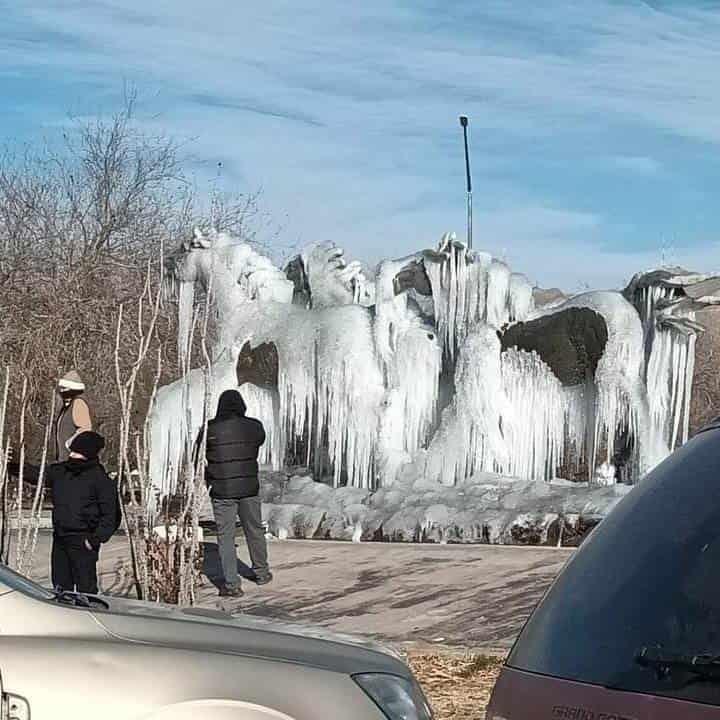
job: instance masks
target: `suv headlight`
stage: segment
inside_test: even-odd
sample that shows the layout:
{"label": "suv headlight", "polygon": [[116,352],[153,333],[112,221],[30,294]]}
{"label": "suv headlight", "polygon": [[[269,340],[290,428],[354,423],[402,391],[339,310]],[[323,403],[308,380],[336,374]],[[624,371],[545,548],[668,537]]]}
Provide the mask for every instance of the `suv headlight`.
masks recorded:
{"label": "suv headlight", "polygon": [[380,673],[369,673],[352,676],[354,680],[382,711],[389,720],[433,720],[432,712],[420,688],[414,683],[400,676]]}

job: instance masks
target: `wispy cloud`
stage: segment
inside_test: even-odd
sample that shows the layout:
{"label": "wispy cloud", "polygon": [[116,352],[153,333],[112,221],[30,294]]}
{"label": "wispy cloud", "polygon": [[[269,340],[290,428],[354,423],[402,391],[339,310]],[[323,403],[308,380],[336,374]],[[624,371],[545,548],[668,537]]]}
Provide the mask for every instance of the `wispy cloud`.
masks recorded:
{"label": "wispy cloud", "polygon": [[151,122],[181,136],[196,138],[193,155],[213,169],[223,159],[228,183],[265,187],[268,207],[288,217],[287,229],[298,242],[330,237],[365,259],[397,254],[435,241],[442,231],[463,224],[463,171],[457,114],[471,115],[477,215],[476,234],[540,281],[558,283],[559,267],[572,282],[621,283],[627,271],[623,263],[651,257],[661,231],[684,235],[693,260],[720,265],[717,245],[710,243],[720,224],[709,189],[720,181],[720,162],[713,159],[720,144],[720,87],[714,79],[720,62],[720,10],[679,0],[660,4],[606,0],[537,3],[371,0],[350,6],[337,0],[271,0],[261,3],[119,0],[34,0],[9,6],[3,11],[4,43],[0,48],[0,87],[9,86],[4,102],[24,112],[7,115],[7,133],[56,121],[68,109],[92,112],[109,106],[123,79],[136,83],[159,118]]}
{"label": "wispy cloud", "polygon": [[642,156],[618,156],[611,159],[612,165],[619,169],[628,171],[644,175],[653,175],[660,172],[662,166],[658,161],[650,157]]}

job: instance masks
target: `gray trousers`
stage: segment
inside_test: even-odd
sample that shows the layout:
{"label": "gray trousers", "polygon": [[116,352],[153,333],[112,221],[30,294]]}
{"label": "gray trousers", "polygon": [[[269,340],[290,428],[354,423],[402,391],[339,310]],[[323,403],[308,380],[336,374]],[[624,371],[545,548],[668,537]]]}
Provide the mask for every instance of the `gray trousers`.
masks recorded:
{"label": "gray trousers", "polygon": [[225,582],[228,587],[239,587],[240,583],[238,572],[235,542],[236,518],[239,518],[247,543],[252,568],[258,576],[269,572],[265,532],[262,522],[261,501],[259,496],[237,500],[213,499],[212,504],[217,527],[218,549]]}

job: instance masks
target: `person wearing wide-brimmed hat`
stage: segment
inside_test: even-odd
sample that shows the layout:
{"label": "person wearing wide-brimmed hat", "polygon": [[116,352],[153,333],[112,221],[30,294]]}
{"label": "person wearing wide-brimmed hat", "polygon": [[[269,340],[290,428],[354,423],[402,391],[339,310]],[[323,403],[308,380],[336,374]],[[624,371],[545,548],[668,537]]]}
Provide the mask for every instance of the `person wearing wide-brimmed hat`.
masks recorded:
{"label": "person wearing wide-brimmed hat", "polygon": [[55,461],[66,461],[70,455],[68,445],[72,438],[79,432],[92,430],[92,421],[89,407],[86,401],[82,396],[85,392],[85,385],[77,371],[71,370],[58,380],[57,390],[62,402],[59,412],[56,416],[54,428],[55,450]]}

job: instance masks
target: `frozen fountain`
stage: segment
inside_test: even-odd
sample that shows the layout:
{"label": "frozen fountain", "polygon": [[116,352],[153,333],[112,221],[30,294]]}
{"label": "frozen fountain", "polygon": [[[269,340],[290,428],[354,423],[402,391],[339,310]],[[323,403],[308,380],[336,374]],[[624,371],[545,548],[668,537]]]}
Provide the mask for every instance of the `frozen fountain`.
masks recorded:
{"label": "frozen fountain", "polygon": [[[210,398],[233,386],[241,389],[251,414],[262,420],[269,434],[261,459],[268,470],[264,489],[271,525],[283,534],[324,537],[510,541],[524,535],[546,542],[587,518],[601,516],[636,482],[688,436],[698,309],[720,302],[717,279],[673,269],[638,274],[624,292],[591,292],[542,304],[527,279],[487,253],[470,251],[450,234],[436,248],[380,264],[372,278],[333,245],[313,245],[281,269],[250,246],[222,233],[197,234],[170,257],[168,266],[179,300],[180,357],[186,357],[196,287],[210,293],[217,313]],[[191,369],[187,376],[159,391],[151,422],[151,477],[161,492],[172,492],[187,444],[204,422],[205,374]]]}

